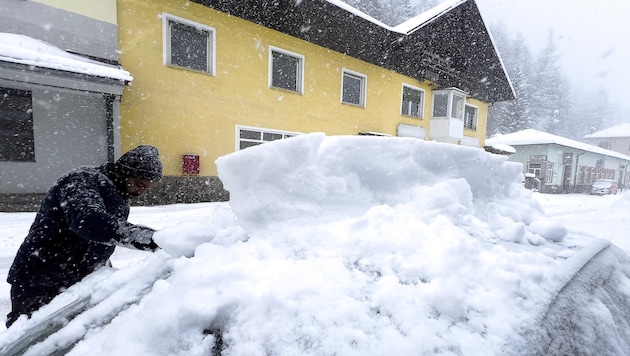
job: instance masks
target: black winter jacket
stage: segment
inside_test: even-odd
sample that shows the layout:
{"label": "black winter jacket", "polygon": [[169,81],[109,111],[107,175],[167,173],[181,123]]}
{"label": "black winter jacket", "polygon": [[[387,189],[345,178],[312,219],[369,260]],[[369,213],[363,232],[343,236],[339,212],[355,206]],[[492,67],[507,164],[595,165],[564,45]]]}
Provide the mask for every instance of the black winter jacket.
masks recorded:
{"label": "black winter jacket", "polygon": [[9,272],[7,280],[10,284],[19,284],[64,289],[76,283],[99,267],[104,266],[118,245],[153,251],[158,248],[152,239],[154,230],[127,222],[130,207],[126,199],[121,196],[113,181],[113,164],[108,163],[95,167],[81,167],[62,176],[50,189],[45,197],[27,236],[19,249]]}

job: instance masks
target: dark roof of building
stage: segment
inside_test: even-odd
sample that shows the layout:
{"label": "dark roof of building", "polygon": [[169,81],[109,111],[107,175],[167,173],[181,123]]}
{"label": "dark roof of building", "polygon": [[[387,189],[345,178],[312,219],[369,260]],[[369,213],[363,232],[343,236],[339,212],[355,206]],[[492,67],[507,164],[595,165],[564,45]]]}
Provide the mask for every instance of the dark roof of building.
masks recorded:
{"label": "dark roof of building", "polygon": [[484,23],[474,0],[460,0],[452,7],[403,33],[358,14],[328,0],[212,0],[192,0],[194,2],[338,52],[419,80],[428,80],[438,89],[456,87],[466,91],[469,96],[489,103],[514,99],[514,91],[487,28]]}

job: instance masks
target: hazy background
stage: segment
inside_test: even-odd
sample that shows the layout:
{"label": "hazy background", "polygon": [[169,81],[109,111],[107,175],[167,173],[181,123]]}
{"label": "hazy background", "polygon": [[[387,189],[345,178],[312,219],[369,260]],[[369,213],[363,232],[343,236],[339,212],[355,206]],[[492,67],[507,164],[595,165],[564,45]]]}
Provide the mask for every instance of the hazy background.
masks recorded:
{"label": "hazy background", "polygon": [[513,35],[521,33],[532,51],[540,51],[546,43],[550,31],[552,31],[560,54],[559,63],[571,84],[573,90],[583,88],[591,91],[600,87],[608,92],[611,103],[619,107],[625,122],[630,121],[630,103],[625,89],[630,81],[630,74],[627,68],[630,57],[630,42],[626,39],[630,31],[630,1],[622,0],[475,0],[488,27],[501,23]]}

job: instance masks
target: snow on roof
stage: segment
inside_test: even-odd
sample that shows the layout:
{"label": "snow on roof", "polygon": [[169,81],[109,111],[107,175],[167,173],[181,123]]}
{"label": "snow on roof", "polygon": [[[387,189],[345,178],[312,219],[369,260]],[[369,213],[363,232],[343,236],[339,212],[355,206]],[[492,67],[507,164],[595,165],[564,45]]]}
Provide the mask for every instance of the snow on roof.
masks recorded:
{"label": "snow on roof", "polygon": [[42,41],[28,36],[10,33],[0,33],[0,61],[23,64],[27,65],[95,76],[128,81],[134,80],[129,72],[118,67],[85,58],[65,51],[48,43]]}
{"label": "snow on roof", "polygon": [[403,34],[408,34],[419,28],[420,28],[468,0],[447,0],[440,4],[394,27],[389,26],[340,0],[326,0],[326,1],[373,23],[393,32],[397,32]]}
{"label": "snow on roof", "polygon": [[498,144],[504,144],[512,146],[532,145],[541,144],[555,144],[595,153],[601,154],[626,160],[630,160],[630,156],[627,156],[620,153],[584,143],[533,129],[527,129],[521,131],[509,134],[497,136],[486,140],[486,145],[491,146]]}
{"label": "snow on roof", "polygon": [[599,138],[622,137],[630,137],[630,123],[625,123],[620,125],[615,126],[589,134],[584,136],[584,138]]}
{"label": "snow on roof", "polygon": [[407,34],[422,27],[431,22],[435,19],[450,11],[454,8],[469,0],[447,0],[434,7],[394,27],[393,30],[402,33]]}
{"label": "snow on roof", "polygon": [[392,27],[387,25],[380,21],[353,7],[340,0],[326,0],[326,1],[355,15],[369,21],[373,23],[389,30],[396,31]]}
{"label": "snow on roof", "polygon": [[486,147],[490,147],[496,151],[508,153],[514,153],[516,152],[515,148],[511,146],[506,144],[502,144],[498,143],[490,145],[489,145],[486,140]]}

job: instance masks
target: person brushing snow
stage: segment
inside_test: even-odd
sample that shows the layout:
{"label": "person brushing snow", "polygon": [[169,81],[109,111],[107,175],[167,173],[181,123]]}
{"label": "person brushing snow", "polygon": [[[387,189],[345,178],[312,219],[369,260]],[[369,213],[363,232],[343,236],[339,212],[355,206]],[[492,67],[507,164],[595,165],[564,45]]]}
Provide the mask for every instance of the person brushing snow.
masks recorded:
{"label": "person brushing snow", "polygon": [[20,247],[6,279],[11,286],[12,311],[7,315],[7,329],[22,315],[29,316],[56,296],[97,269],[106,265],[116,246],[122,246],[151,251],[159,249],[153,239],[154,229],[132,224],[127,221],[130,209],[128,198],[140,196],[162,179],[162,165],[157,147],[148,145],[141,145],[125,153],[115,162],[110,162],[97,166],[80,167],[65,174],[50,188],[45,197],[27,236]]}

